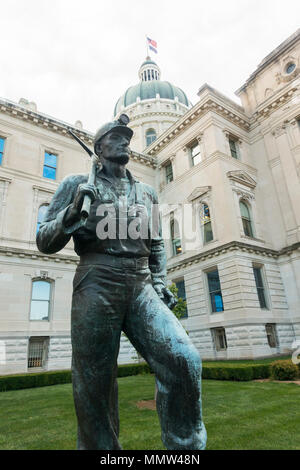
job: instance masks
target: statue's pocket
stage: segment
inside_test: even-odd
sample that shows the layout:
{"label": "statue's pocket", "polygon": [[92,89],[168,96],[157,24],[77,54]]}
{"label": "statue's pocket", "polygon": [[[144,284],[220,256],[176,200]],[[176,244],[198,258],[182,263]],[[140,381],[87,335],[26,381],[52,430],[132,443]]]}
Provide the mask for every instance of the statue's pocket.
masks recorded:
{"label": "statue's pocket", "polygon": [[73,281],[73,293],[78,292],[82,286],[84,280],[86,280],[93,269],[93,266],[89,266],[91,267],[81,267],[77,268]]}

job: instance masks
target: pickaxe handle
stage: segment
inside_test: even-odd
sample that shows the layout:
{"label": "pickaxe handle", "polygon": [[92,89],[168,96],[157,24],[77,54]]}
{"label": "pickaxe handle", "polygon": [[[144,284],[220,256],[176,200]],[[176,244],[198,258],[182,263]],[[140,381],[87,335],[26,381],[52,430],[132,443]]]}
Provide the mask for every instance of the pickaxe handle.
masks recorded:
{"label": "pickaxe handle", "polygon": [[[87,219],[89,215],[90,211],[91,201],[90,196],[86,194],[84,197],[84,199],[81,210],[81,216],[83,219]],[[88,184],[95,184],[96,173],[96,169],[98,160],[93,156],[92,159],[92,165],[89,176],[88,180]]]}
{"label": "pickaxe handle", "polygon": [[[98,162],[98,157],[86,146],[84,142],[82,142],[80,138],[69,129],[68,130],[68,131],[73,137],[84,149],[89,155],[92,159],[92,164],[88,180],[89,185],[90,184],[95,184],[96,172],[97,165],[101,165]],[[90,211],[91,201],[90,196],[86,195],[85,194],[83,204],[81,210],[81,216],[83,219],[87,219],[89,215]]]}

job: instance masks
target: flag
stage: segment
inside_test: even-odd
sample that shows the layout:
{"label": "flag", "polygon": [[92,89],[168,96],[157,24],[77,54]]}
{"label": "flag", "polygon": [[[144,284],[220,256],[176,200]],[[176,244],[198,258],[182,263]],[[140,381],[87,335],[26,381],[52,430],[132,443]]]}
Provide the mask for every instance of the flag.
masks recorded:
{"label": "flag", "polygon": [[153,40],[148,37],[147,38],[148,46],[153,52],[157,53],[157,42]]}

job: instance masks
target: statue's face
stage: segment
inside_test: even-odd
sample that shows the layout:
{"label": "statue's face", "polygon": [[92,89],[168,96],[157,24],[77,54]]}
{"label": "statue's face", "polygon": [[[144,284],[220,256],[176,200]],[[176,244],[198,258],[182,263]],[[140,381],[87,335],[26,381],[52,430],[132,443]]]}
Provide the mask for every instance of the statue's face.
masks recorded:
{"label": "statue's face", "polygon": [[101,155],[104,159],[118,163],[123,165],[128,163],[130,150],[129,149],[130,138],[124,134],[117,131],[113,131],[104,136],[100,143]]}

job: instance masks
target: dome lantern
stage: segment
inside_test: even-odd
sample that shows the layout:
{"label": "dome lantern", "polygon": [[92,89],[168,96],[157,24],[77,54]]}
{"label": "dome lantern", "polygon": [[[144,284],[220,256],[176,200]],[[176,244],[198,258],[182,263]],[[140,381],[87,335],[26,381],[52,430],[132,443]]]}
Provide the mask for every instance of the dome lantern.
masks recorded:
{"label": "dome lantern", "polygon": [[139,70],[139,75],[140,81],[145,81],[143,82],[155,80],[160,80],[160,75],[161,73],[159,68],[155,62],[148,56],[147,56],[145,61],[142,64]]}

